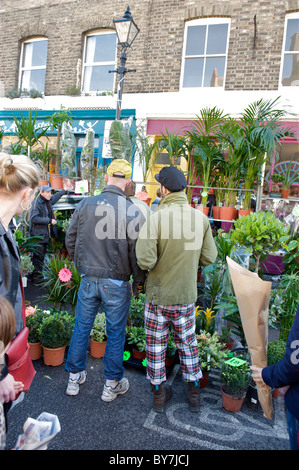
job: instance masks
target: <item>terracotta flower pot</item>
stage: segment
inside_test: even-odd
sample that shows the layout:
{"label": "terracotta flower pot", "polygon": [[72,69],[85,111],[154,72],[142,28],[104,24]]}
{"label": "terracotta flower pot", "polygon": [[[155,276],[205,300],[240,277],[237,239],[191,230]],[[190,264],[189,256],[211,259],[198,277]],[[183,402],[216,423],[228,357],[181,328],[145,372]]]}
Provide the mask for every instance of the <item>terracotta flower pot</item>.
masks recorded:
{"label": "terracotta flower pot", "polygon": [[29,350],[30,356],[32,360],[37,360],[41,358],[42,354],[42,347],[40,342],[35,342],[37,343],[29,343]]}
{"label": "terracotta flower pot", "polygon": [[196,209],[201,211],[202,212],[207,216],[208,216],[209,208],[209,207],[198,205],[196,205]]}
{"label": "terracotta flower pot", "polygon": [[289,189],[281,189],[281,197],[284,198],[288,198],[289,194]]}
{"label": "terracotta flower pot", "polygon": [[142,360],[143,359],[146,357],[146,352],[144,351],[139,351],[136,349],[132,348],[132,355],[134,358]]}
{"label": "terracotta flower pot", "polygon": [[246,216],[250,214],[253,210],[254,209],[239,209],[238,213],[239,217]]}
{"label": "terracotta flower pot", "polygon": [[200,380],[200,388],[205,388],[207,385],[208,380],[209,376],[209,372],[205,372],[204,371],[203,376]]}
{"label": "terracotta flower pot", "polygon": [[92,340],[91,338],[89,339],[90,343],[90,352],[91,356],[96,358],[100,358],[104,357],[107,341],[100,342],[98,341]]}
{"label": "terracotta flower pot", "polygon": [[221,388],[222,394],[222,403],[225,410],[232,412],[236,412],[240,411],[241,408],[245,398],[245,394],[244,396],[240,398],[231,396],[226,394],[223,390],[223,388]]}
{"label": "terracotta flower pot", "polygon": [[49,180],[41,179],[39,182],[39,187],[43,186],[44,185],[49,185]]}
{"label": "terracotta flower pot", "polygon": [[63,176],[61,175],[50,175],[51,188],[52,187],[54,189],[63,189]]}
{"label": "terracotta flower pot", "polygon": [[220,219],[225,220],[234,220],[235,216],[235,208],[233,207],[227,207],[223,206],[221,207],[220,208]]}
{"label": "terracotta flower pot", "polygon": [[220,219],[220,206],[213,206],[212,211],[212,217],[215,219]]}
{"label": "terracotta flower pot", "polygon": [[64,358],[66,346],[65,346],[58,348],[47,348],[43,346],[43,353],[44,363],[45,365],[58,366],[62,364],[64,360]]}

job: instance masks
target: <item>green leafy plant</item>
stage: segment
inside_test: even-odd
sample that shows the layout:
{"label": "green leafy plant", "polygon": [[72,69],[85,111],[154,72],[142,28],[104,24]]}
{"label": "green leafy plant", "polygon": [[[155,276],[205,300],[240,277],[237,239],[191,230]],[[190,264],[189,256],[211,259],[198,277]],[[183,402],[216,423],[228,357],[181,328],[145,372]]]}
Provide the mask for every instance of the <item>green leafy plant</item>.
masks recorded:
{"label": "green leafy plant", "polygon": [[236,297],[233,295],[226,296],[224,294],[219,301],[215,304],[214,309],[217,311],[223,310],[223,319],[231,323],[232,324],[231,329],[232,333],[236,335],[240,340],[241,344],[244,346],[246,345],[246,341],[242,323],[240,315]]}
{"label": "green leafy plant", "polygon": [[20,257],[20,269],[23,276],[24,276],[32,272],[33,272],[34,268],[31,257],[29,254],[21,254]]}
{"label": "green leafy plant", "polygon": [[40,339],[42,346],[53,349],[69,345],[70,343],[74,327],[75,319],[74,317],[66,312],[58,312],[56,311],[44,317],[43,321],[40,327]]}
{"label": "green leafy plant", "polygon": [[196,170],[196,173],[201,177],[203,189],[202,194],[201,204],[206,205],[208,195],[208,191],[211,185],[211,180],[213,172],[222,158],[222,151],[221,146],[214,136],[225,117],[224,113],[216,107],[212,108],[203,108],[197,116],[197,120],[192,126],[192,130],[186,132],[186,135],[192,148],[191,155],[192,164]]}
{"label": "green leafy plant", "polygon": [[182,157],[187,159],[186,147],[186,143],[185,138],[181,136],[174,132],[171,132],[166,129],[166,134],[161,133],[161,137],[158,142],[158,149],[162,150],[166,150],[169,156],[169,161],[170,165],[175,165],[176,159]]}
{"label": "green leafy plant", "polygon": [[283,306],[282,311],[279,318],[280,324],[280,339],[287,340],[289,334],[293,324],[296,312],[299,302],[299,292],[298,288],[299,282],[299,276],[296,272],[291,274],[282,274],[280,281],[280,286],[282,290]]}
{"label": "green leafy plant", "polygon": [[169,358],[173,358],[175,355],[177,351],[176,343],[175,342],[173,336],[172,330],[170,328],[169,330],[169,334],[166,351],[166,357]]}
{"label": "green leafy plant", "polygon": [[298,273],[299,271],[299,235],[297,234],[289,240],[283,246],[286,251],[286,255],[284,256],[283,261],[286,265],[285,271],[288,273]]}
{"label": "green leafy plant", "polygon": [[109,141],[111,150],[113,154],[114,158],[119,158],[124,159],[131,162],[132,150],[132,142],[129,133],[129,129],[127,129],[125,124],[120,120],[112,121],[109,133]]}
{"label": "green leafy plant", "polygon": [[57,130],[56,153],[55,160],[55,173],[60,175],[61,165],[61,150],[60,145],[62,125],[64,122],[68,123],[72,123],[72,117],[70,111],[61,105],[60,110],[53,113],[52,116],[49,116],[48,119],[50,126],[55,130]]}
{"label": "green leafy plant", "polygon": [[274,364],[278,362],[283,358],[286,351],[286,341],[281,339],[277,340],[275,340],[268,343],[267,352],[267,365],[269,366]]}
{"label": "green leafy plant", "polygon": [[223,389],[225,393],[231,396],[239,398],[245,396],[248,387],[250,382],[251,376],[249,363],[242,358],[234,357],[229,359],[222,362],[221,369],[221,374],[220,376]]}
{"label": "green leafy plant", "polygon": [[47,311],[37,308],[36,307],[34,312],[26,316],[26,325],[29,329],[28,342],[31,343],[35,343],[40,342],[40,328],[42,323],[44,319],[47,314]]}
{"label": "green leafy plant", "polygon": [[130,344],[139,351],[142,352],[146,351],[146,347],[145,332],[144,328],[142,327],[127,325],[126,328],[126,335],[128,343],[129,344]]}
{"label": "green leafy plant", "polygon": [[42,137],[45,136],[50,126],[45,126],[42,128],[36,128],[37,111],[33,117],[30,108],[27,120],[22,114],[20,118],[13,116],[16,127],[16,134],[18,138],[21,145],[25,145],[27,155],[30,157],[33,148],[36,147]]}
{"label": "green leafy plant", "polygon": [[275,153],[277,154],[276,146],[281,144],[281,140],[287,136],[294,136],[292,129],[283,125],[282,120],[285,115],[284,111],[276,108],[279,98],[272,100],[267,100],[261,99],[251,104],[246,108],[238,119],[231,119],[231,126],[227,138],[233,137],[234,143],[234,150],[241,157],[239,170],[244,181],[244,187],[246,190],[244,198],[244,209],[249,209],[251,206],[251,192],[259,181],[261,177],[261,171],[264,163]]}
{"label": "green leafy plant", "polygon": [[144,325],[144,310],[145,298],[145,294],[139,294],[138,297],[132,296],[129,311],[128,320],[128,324],[132,325],[133,326],[143,327]]}
{"label": "green leafy plant", "polygon": [[282,183],[282,182],[284,178],[283,174],[279,173],[274,173],[271,175],[271,179],[273,183]]}
{"label": "green leafy plant", "polygon": [[90,334],[90,338],[95,341],[102,342],[106,341],[107,340],[106,319],[105,314],[106,313],[102,312],[96,315],[94,323]]}
{"label": "green leafy plant", "polygon": [[299,181],[298,173],[297,172],[291,173],[293,160],[293,156],[285,172],[284,174],[283,172],[282,188],[285,189],[289,189],[292,185],[293,184]]}
{"label": "green leafy plant", "polygon": [[46,143],[46,145],[36,152],[36,156],[42,167],[43,179],[46,179],[47,174],[48,170],[49,162],[55,157],[55,153],[49,150],[48,147],[48,143]]}
{"label": "green leafy plant", "polygon": [[258,273],[260,262],[263,258],[264,260],[270,252],[275,252],[280,248],[282,243],[289,239],[289,229],[279,220],[275,217],[274,212],[260,211],[238,219],[235,223],[235,228],[232,232],[231,237],[232,242],[242,246],[246,247],[246,251],[251,253],[254,260],[254,264],[253,268],[254,272]]}
{"label": "green leafy plant", "polygon": [[22,233],[20,229],[16,229],[14,233],[15,238],[19,248],[21,254],[26,254],[35,252],[40,243],[40,241],[44,238],[41,236],[33,236],[25,237]]}
{"label": "green leafy plant", "polygon": [[216,332],[212,335],[206,331],[202,331],[201,334],[196,336],[198,345],[198,350],[199,364],[202,371],[205,372],[209,371],[211,367],[220,368],[221,361],[224,356],[224,345],[220,341],[219,336]]}

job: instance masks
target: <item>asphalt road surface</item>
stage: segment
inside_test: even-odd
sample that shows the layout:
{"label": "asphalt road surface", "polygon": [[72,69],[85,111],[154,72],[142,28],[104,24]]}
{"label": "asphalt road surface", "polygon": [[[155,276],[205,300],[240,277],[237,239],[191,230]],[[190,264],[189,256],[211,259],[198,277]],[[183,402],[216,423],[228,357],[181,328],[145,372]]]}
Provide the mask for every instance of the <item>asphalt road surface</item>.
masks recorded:
{"label": "asphalt road surface", "polygon": [[[125,365],[125,376],[129,379],[130,387],[128,392],[111,403],[106,403],[100,400],[104,382],[103,359],[92,358],[88,353],[87,379],[77,396],[69,396],[65,394],[68,376],[63,365],[57,367],[45,366],[42,358],[34,362],[36,374],[31,387],[30,393],[25,395],[24,400],[10,410],[8,417],[7,449],[12,449],[23,430],[23,425],[28,417],[37,418],[43,411],[57,415],[62,430],[49,442],[48,450],[76,450],[101,451],[109,463],[121,465],[126,462],[118,460],[127,456],[137,458],[129,464],[139,468],[148,465],[168,464],[172,466],[189,466],[191,458],[200,458],[198,451],[273,450],[289,450],[289,444],[284,403],[283,398],[273,399],[274,419],[270,420],[264,417],[261,410],[253,409],[244,403],[240,412],[232,413],[223,409],[220,385],[219,370],[215,369],[210,372],[207,387],[201,390],[201,407],[199,413],[192,413],[188,410],[185,393],[185,388],[179,364],[175,365],[168,375],[168,381],[172,384],[173,395],[167,405],[164,413],[154,413],[152,406],[152,397],[149,384],[146,379],[144,369]],[[35,304],[37,292],[29,288],[24,294]],[[170,461],[170,456],[175,454],[177,460]],[[162,453],[168,461],[160,461]]]}

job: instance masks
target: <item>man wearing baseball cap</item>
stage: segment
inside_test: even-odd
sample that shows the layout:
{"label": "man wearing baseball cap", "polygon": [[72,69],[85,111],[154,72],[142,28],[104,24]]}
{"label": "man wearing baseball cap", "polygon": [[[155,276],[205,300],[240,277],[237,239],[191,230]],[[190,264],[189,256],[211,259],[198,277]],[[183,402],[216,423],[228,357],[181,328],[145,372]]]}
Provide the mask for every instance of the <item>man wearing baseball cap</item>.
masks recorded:
{"label": "man wearing baseball cap", "polygon": [[[70,372],[66,393],[70,395],[77,395],[79,391],[79,386],[85,382],[86,376],[87,348],[95,317],[102,305],[105,311],[107,331],[107,342],[104,359],[104,374],[106,379],[101,397],[103,401],[110,402],[128,391],[129,385],[127,378],[123,377],[123,357],[125,338],[125,333],[132,292],[137,296],[139,292],[138,286],[143,285],[145,274],[139,267],[136,260],[135,247],[140,224],[144,222],[144,217],[140,211],[130,200],[124,191],[130,179],[132,171],[130,163],[122,159],[116,159],[108,167],[106,177],[107,185],[99,195],[87,198],[80,202],[73,215],[66,237],[65,243],[70,256],[74,261],[78,270],[82,277],[78,295],[76,311],[76,322],[65,367]],[[129,284],[131,275],[133,276],[133,285]]]}
{"label": "man wearing baseball cap", "polygon": [[43,237],[37,249],[33,254],[32,262],[34,266],[34,270],[30,278],[35,283],[40,284],[43,280],[42,272],[43,266],[48,244],[52,236],[57,236],[57,230],[56,226],[57,222],[55,218],[52,206],[68,191],[63,190],[59,191],[52,195],[52,189],[50,185],[41,186],[40,191],[31,208],[29,222],[29,228],[30,236],[41,236]]}
{"label": "man wearing baseball cap", "polygon": [[199,380],[202,376],[198,356],[198,348],[195,333],[195,303],[197,299],[197,277],[198,267],[208,265],[214,262],[217,256],[217,251],[213,238],[208,218],[201,212],[189,206],[185,190],[187,183],[185,176],[177,167],[165,167],[154,177],[161,185],[162,199],[155,211],[142,227],[136,245],[136,253],[139,266],[148,272],[146,283],[145,324],[147,362],[147,377],[150,381],[154,399],[154,410],[161,413],[164,409],[166,400],[171,396],[171,388],[166,382],[165,356],[169,332],[167,324],[171,323],[173,333],[180,359],[183,377],[187,384],[187,397],[190,411],[195,412],[199,411]]}

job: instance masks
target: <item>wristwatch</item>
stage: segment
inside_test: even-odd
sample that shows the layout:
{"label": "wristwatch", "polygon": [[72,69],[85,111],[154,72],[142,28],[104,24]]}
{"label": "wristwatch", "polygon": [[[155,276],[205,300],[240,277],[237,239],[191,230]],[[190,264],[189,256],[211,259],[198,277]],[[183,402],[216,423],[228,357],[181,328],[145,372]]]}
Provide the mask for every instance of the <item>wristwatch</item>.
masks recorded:
{"label": "wristwatch", "polygon": [[9,373],[6,363],[5,363],[1,365],[3,366],[2,367],[0,371],[0,381],[4,380],[8,374]]}

